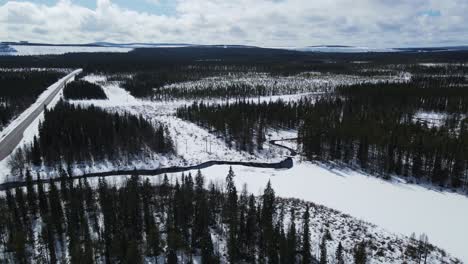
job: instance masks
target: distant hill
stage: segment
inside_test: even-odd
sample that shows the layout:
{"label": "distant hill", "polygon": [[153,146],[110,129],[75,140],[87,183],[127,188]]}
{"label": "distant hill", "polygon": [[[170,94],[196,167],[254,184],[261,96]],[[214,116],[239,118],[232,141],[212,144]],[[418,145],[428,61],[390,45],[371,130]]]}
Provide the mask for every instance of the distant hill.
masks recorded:
{"label": "distant hill", "polygon": [[435,52],[465,51],[468,50],[468,46],[455,46],[433,47],[414,47],[392,48],[377,48],[361,47],[341,45],[319,45],[317,46],[295,47],[289,48],[285,48],[288,49],[306,52],[313,52],[336,53],[357,53],[380,52]]}
{"label": "distant hill", "polygon": [[[396,52],[401,53],[412,53],[443,52],[468,51],[468,46],[464,45],[456,46],[430,47],[411,47],[389,48],[379,48],[363,47],[343,45],[321,45],[289,47],[262,47],[243,45],[217,44],[212,45],[181,43],[151,43],[143,42],[125,43],[103,42],[96,42],[80,44],[65,44],[37,43],[22,41],[18,42],[2,42],[0,45],[0,54],[10,54],[27,55],[50,54],[58,54],[76,52],[83,52],[93,47],[92,51],[97,52],[114,52],[118,51],[123,52],[129,51],[134,49],[149,48],[225,48],[241,49],[247,48],[287,50],[292,51],[312,53],[392,53]],[[65,51],[49,51],[53,47],[61,47]],[[34,52],[28,52],[34,48]],[[22,51],[27,50],[26,54]]]}
{"label": "distant hill", "polygon": [[6,44],[0,44],[0,55],[3,54],[8,54],[15,53],[16,51],[15,49]]}

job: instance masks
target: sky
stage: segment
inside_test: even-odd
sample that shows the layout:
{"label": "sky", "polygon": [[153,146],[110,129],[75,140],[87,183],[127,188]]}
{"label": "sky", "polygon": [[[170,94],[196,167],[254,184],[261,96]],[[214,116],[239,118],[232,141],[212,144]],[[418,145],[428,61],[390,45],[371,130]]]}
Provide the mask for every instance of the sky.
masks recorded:
{"label": "sky", "polygon": [[462,0],[33,0],[18,0],[14,1],[0,0],[0,41],[24,41],[55,43],[86,43],[102,41],[125,43],[143,42],[158,43],[225,44],[252,45],[266,47],[301,47],[315,45],[346,45],[376,48],[468,45],[468,0]]}

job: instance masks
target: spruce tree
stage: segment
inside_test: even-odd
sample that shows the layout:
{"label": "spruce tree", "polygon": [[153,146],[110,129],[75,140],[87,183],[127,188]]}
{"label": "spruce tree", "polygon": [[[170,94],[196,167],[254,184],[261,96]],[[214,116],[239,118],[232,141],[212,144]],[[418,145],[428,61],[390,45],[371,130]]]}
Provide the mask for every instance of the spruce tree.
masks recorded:
{"label": "spruce tree", "polygon": [[311,263],[312,259],[311,252],[310,229],[309,224],[310,219],[309,209],[309,205],[307,205],[303,217],[303,225],[302,246],[302,263],[307,264]]}
{"label": "spruce tree", "polygon": [[234,179],[235,175],[231,166],[226,179],[227,202],[225,215],[227,216],[228,223],[229,227],[228,240],[227,246],[228,250],[229,261],[232,263],[236,262],[238,259],[237,236],[238,226],[238,218],[237,191],[234,183]]}
{"label": "spruce tree", "polygon": [[344,264],[345,262],[344,263],[343,249],[341,241],[340,241],[336,250],[335,257],[335,263],[338,264]]}
{"label": "spruce tree", "polygon": [[367,255],[366,248],[366,244],[364,241],[359,243],[355,246],[354,253],[354,260],[355,264],[366,264],[367,262]]}
{"label": "spruce tree", "polygon": [[295,223],[295,212],[293,208],[291,208],[291,218],[288,232],[287,236],[288,258],[290,261],[295,262],[296,260],[297,240],[296,228]]}
{"label": "spruce tree", "polygon": [[322,239],[320,246],[320,264],[327,264],[327,243],[326,245],[327,240],[325,234],[324,236],[323,234]]}
{"label": "spruce tree", "polygon": [[32,178],[31,172],[28,169],[26,172],[26,180],[27,194],[28,206],[30,209],[32,217],[35,217],[35,215],[37,211],[37,198],[35,189],[34,184]]}

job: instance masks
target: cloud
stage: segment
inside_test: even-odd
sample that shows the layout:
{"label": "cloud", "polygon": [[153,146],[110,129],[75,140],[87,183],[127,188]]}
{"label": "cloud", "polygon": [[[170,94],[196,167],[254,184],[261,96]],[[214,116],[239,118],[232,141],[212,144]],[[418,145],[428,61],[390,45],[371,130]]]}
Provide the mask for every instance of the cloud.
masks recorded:
{"label": "cloud", "polygon": [[[464,0],[441,1],[435,0],[319,0],[315,1],[303,0],[175,0],[175,7],[171,15],[165,14],[157,15],[146,12],[137,12],[118,5],[110,0],[97,0],[95,10],[78,5],[78,1],[61,0],[51,6],[42,5],[32,1],[9,1],[0,7],[0,40],[25,40],[57,43],[62,42],[70,42],[81,43],[97,41],[134,42],[178,42],[206,44],[225,43],[267,46],[298,46],[328,44],[340,44],[379,47],[390,47],[412,45],[467,44],[468,28],[464,26],[468,21],[468,2]],[[143,0],[157,4],[160,0]]]}
{"label": "cloud", "polygon": [[146,2],[152,4],[156,4],[156,5],[160,4],[160,0],[145,0]]}

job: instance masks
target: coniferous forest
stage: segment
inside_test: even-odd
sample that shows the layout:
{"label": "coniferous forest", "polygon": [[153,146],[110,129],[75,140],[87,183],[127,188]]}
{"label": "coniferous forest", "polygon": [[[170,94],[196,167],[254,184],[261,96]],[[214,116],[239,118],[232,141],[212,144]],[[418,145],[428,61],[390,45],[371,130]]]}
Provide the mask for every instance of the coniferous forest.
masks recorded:
{"label": "coniferous forest", "polygon": [[143,117],[134,116],[126,113],[121,114],[117,113],[113,114],[94,106],[85,107],[77,106],[61,101],[51,110],[45,110],[45,120],[39,126],[39,137],[35,137],[31,145],[16,154],[12,162],[19,166],[23,162],[37,166],[45,165],[53,167],[64,162],[68,164],[109,160],[130,160],[154,153],[170,154],[173,150],[172,142],[165,127],[161,126],[155,127]]}
{"label": "coniferous forest", "polygon": [[267,128],[276,127],[290,129],[297,129],[300,123],[301,117],[305,115],[305,111],[309,106],[309,102],[305,100],[287,103],[280,100],[279,101],[258,103],[251,101],[242,100],[231,103],[221,104],[206,104],[202,102],[196,102],[191,105],[182,107],[177,110],[177,117],[188,120],[208,129],[223,137],[228,145],[234,147],[238,150],[253,152],[256,149],[261,150],[266,140],[266,133]]}
{"label": "coniferous forest", "polygon": [[[86,180],[77,182],[69,181],[64,170],[59,186],[55,183],[32,185],[31,173],[27,172],[26,179],[29,183],[25,191],[19,188],[13,191],[7,190],[5,198],[0,198],[0,231],[1,237],[0,260],[18,263],[28,263],[33,258],[49,263],[65,262],[74,263],[142,263],[149,261],[172,263],[183,263],[190,262],[192,257],[197,256],[204,263],[217,263],[226,258],[225,252],[220,252],[220,245],[227,247],[229,262],[245,261],[251,263],[275,259],[275,263],[293,263],[300,260],[312,261],[309,236],[307,238],[309,216],[307,211],[303,220],[307,227],[301,235],[292,224],[287,230],[283,229],[283,223],[275,221],[277,203],[273,189],[268,184],[260,200],[245,192],[238,194],[233,182],[234,173],[231,169],[226,179],[226,191],[212,184],[205,190],[205,180],[200,171],[193,180],[191,175],[183,176],[172,186],[166,175],[160,185],[154,186],[148,181],[142,182],[136,175],[129,179],[120,187],[110,185],[104,180],[99,180],[96,192]],[[180,261],[181,254],[186,261]]]}
{"label": "coniferous forest", "polygon": [[[351,197],[355,190],[368,191],[375,182],[398,194],[408,194],[404,188],[411,183],[421,184],[407,196],[384,192],[375,201],[393,200],[408,225],[417,226],[414,211],[437,191],[452,198],[443,201],[449,205],[457,204],[468,187],[468,51],[442,52],[408,52],[343,54],[252,48],[189,47],[185,48],[136,49],[126,53],[69,54],[40,56],[0,56],[0,106],[0,129],[35,101],[40,93],[64,74],[53,71],[16,71],[21,68],[84,68],[80,77],[93,76],[69,83],[63,90],[63,100],[50,104],[38,119],[37,132],[24,133],[24,139],[4,163],[11,171],[0,184],[0,263],[247,263],[296,264],[357,263],[460,263],[454,243],[444,243],[444,234],[430,228],[436,245],[446,247],[449,253],[429,244],[427,236],[406,237],[399,227],[386,231],[385,221],[380,218],[372,224],[355,219],[356,208],[373,208],[363,200]],[[239,180],[255,183],[255,196],[239,188],[232,167],[225,179],[220,181],[215,168],[221,164],[249,165]],[[277,197],[270,182],[259,193],[259,184],[273,175],[280,177],[272,181],[281,194],[291,193],[308,201]],[[335,176],[346,183],[366,179],[357,187],[345,184],[339,198],[333,196]],[[279,158],[289,160],[291,169],[270,169]],[[196,175],[158,175],[163,171],[193,171],[202,168]],[[330,181],[330,194],[310,190]],[[369,209],[360,219],[372,220],[377,213]],[[291,190],[289,180],[299,181],[305,187]],[[419,203],[405,205],[408,196],[419,198]],[[311,203],[316,200],[335,209]],[[380,176],[382,180],[370,179],[367,175]],[[208,184],[201,172],[214,181]],[[99,85],[112,82],[105,90]],[[434,213],[417,219],[423,221]],[[329,200],[340,200],[337,206]],[[335,210],[351,213],[346,215]]]}
{"label": "coniferous forest", "polygon": [[[166,174],[160,183],[155,185],[134,175],[118,186],[109,184],[105,179],[93,180],[94,187],[86,180],[70,180],[65,170],[61,170],[60,179],[56,182],[33,184],[31,172],[26,173],[27,187],[7,190],[5,196],[0,198],[0,261],[8,263],[28,263],[33,260],[40,263],[145,263],[193,263],[196,259],[200,263],[281,263],[343,263],[347,259],[357,264],[367,263],[372,250],[381,250],[378,243],[371,238],[357,242],[349,248],[344,248],[340,242],[334,254],[327,254],[326,242],[334,239],[328,231],[324,232],[321,241],[312,241],[310,211],[320,211],[312,204],[307,204],[302,214],[297,214],[293,205],[277,197],[269,183],[261,196],[256,197],[244,190],[239,193],[234,184],[234,171],[230,169],[223,186],[207,182],[199,170],[194,178],[189,174],[176,179],[172,184]],[[404,248],[405,258],[412,261],[421,261],[435,248],[424,240],[414,240]],[[319,243],[320,253],[312,252],[312,244]]]}
{"label": "coniferous forest", "polygon": [[103,89],[99,85],[83,80],[77,80],[67,84],[64,90],[64,98],[68,100],[76,100],[97,99],[108,99]]}
{"label": "coniferous forest", "polygon": [[65,74],[54,71],[30,70],[22,70],[20,71],[1,71],[0,76],[0,130],[10,122],[14,118],[31,105],[44,90]]}
{"label": "coniferous forest", "polygon": [[[349,166],[356,166],[364,170],[386,177],[395,174],[431,182],[437,185],[457,188],[468,186],[468,122],[467,117],[468,95],[465,78],[414,77],[410,83],[373,83],[336,87],[337,93],[288,103],[279,101],[273,102],[238,101],[234,103],[218,104],[206,104],[202,102],[179,108],[177,112],[179,117],[193,122],[222,136],[229,145],[233,145],[240,150],[252,152],[256,149],[261,149],[265,140],[267,128],[277,128],[298,129],[298,142],[305,156],[310,160],[331,161],[338,161]],[[436,124],[417,118],[419,112],[440,113],[445,117]]]}

